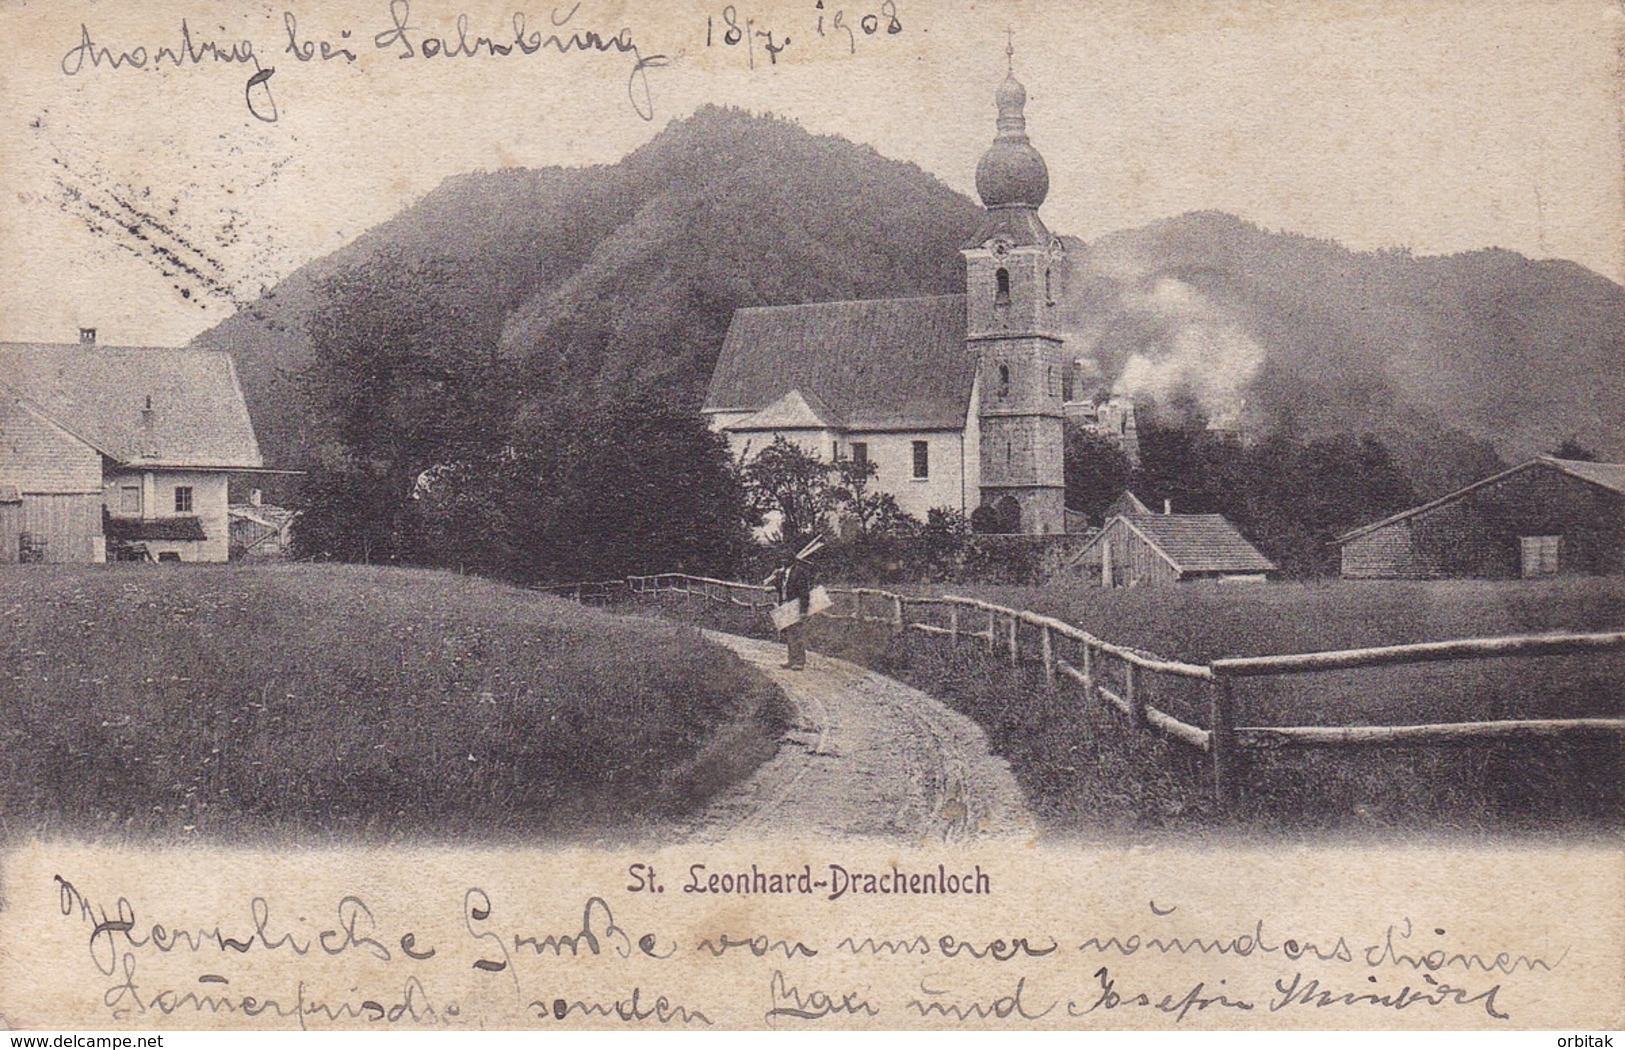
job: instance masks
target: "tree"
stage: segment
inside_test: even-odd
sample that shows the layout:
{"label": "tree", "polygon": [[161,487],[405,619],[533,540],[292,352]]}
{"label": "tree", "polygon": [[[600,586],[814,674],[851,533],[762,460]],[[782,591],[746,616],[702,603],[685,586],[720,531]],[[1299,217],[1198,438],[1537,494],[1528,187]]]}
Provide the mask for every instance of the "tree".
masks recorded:
{"label": "tree", "polygon": [[476,323],[452,292],[446,265],[381,254],[318,285],[319,305],[308,324],[313,360],[299,378],[307,430],[313,438],[300,497],[301,521],[297,542],[306,554],[356,561],[420,561],[412,531],[415,511],[411,499],[418,477],[429,469],[475,456],[490,446],[493,429],[503,426],[505,390],[493,326]]}
{"label": "tree", "polygon": [[1087,514],[1093,520],[1099,520],[1109,504],[1128,486],[1134,468],[1127,456],[1117,444],[1102,436],[1077,427],[1069,427],[1066,432],[1064,461],[1065,501],[1067,508]]}
{"label": "tree", "polygon": [[734,572],[748,544],[748,511],[743,488],[723,437],[711,431],[699,416],[648,398],[566,407],[518,423],[507,446],[470,475],[485,499],[499,498],[508,510],[504,575],[525,579],[555,581],[610,578],[666,571],[719,575]]}
{"label": "tree", "polygon": [[842,491],[836,483],[839,469],[836,464],[825,462],[780,436],[741,467],[749,507],[761,520],[771,515],[778,516],[779,539],[787,546],[798,549],[816,535],[829,529],[835,512],[843,504]]}

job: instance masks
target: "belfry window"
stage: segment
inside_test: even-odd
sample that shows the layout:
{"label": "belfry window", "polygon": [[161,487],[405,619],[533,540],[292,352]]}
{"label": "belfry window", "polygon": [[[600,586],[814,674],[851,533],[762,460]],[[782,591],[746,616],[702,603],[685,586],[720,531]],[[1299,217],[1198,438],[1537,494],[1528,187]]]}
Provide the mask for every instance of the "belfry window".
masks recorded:
{"label": "belfry window", "polygon": [[1044,276],[1044,284],[1046,305],[1054,305],[1055,301],[1053,292],[1052,279],[1052,271],[1046,268]]}
{"label": "belfry window", "polygon": [[995,306],[1008,306],[1010,302],[1010,278],[1008,270],[1001,267],[996,272],[996,291]]}
{"label": "belfry window", "polygon": [[1000,363],[999,368],[998,396],[1001,400],[1008,397],[1010,392],[1010,370],[1008,365]]}

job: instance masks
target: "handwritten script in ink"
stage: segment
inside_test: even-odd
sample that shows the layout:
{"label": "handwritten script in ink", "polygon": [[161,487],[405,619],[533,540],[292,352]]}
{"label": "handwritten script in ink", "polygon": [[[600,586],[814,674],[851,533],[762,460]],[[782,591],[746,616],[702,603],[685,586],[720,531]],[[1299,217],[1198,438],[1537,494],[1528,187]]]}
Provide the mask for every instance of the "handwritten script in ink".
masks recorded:
{"label": "handwritten script in ink", "polygon": [[648,73],[669,63],[668,55],[645,53],[632,28],[586,25],[579,5],[554,9],[541,19],[516,11],[506,25],[477,29],[465,13],[435,23],[415,16],[411,0],[390,0],[376,28],[346,27],[318,37],[308,32],[295,11],[282,12],[282,37],[272,49],[245,38],[219,40],[206,38],[183,17],[171,41],[110,44],[87,23],[81,25],[79,40],[61,56],[60,71],[71,78],[97,71],[122,72],[201,67],[246,67],[252,70],[244,82],[244,101],[249,112],[260,121],[273,124],[280,118],[273,83],[276,69],[270,56],[277,53],[299,63],[357,63],[369,49],[372,54],[404,61],[511,60],[576,57],[618,59],[627,64],[626,90],[629,103],[644,121],[654,118],[654,96]]}
{"label": "handwritten script in ink", "polygon": [[[1568,948],[1536,952],[1458,939],[1445,927],[1402,916],[1369,928],[1295,929],[1262,915],[1238,925],[1214,924],[1176,902],[1125,902],[1116,920],[1081,915],[1028,928],[946,919],[900,926],[871,906],[886,896],[995,901],[999,883],[984,870],[951,863],[865,870],[854,889],[854,868],[838,863],[742,869],[686,862],[671,882],[650,863],[624,869],[630,881],[599,887],[544,879],[520,889],[470,881],[458,893],[401,899],[398,893],[252,894],[237,900],[182,891],[149,901],[111,888],[94,893],[72,872],[51,877],[47,934],[71,947],[59,964],[97,1007],[82,1023],[121,1026],[220,1024],[308,1029],[605,1026],[689,1029],[969,1025],[986,1028],[1263,1026],[1271,1016],[1288,1025],[1508,1026],[1519,1024],[1520,984],[1570,980]],[[707,907],[725,897],[739,907]]]}
{"label": "handwritten script in ink", "polygon": [[[254,118],[267,124],[279,121],[275,62],[347,66],[369,59],[431,64],[468,61],[618,61],[624,65],[626,99],[641,120],[652,121],[657,108],[650,74],[674,61],[669,53],[651,51],[630,25],[596,24],[580,3],[553,8],[541,17],[518,9],[503,23],[479,25],[467,14],[426,13],[411,0],[388,0],[374,24],[319,28],[295,10],[283,10],[276,42],[233,36],[213,37],[183,17],[167,39],[140,41],[116,40],[82,22],[78,39],[60,56],[59,69],[66,76],[210,68],[243,72],[243,103]],[[750,68],[773,66],[792,44],[834,43],[855,55],[861,42],[898,36],[905,30],[895,0],[883,0],[863,9],[825,8],[825,0],[813,0],[803,29],[768,25],[731,3],[703,16],[704,47],[741,52]]]}

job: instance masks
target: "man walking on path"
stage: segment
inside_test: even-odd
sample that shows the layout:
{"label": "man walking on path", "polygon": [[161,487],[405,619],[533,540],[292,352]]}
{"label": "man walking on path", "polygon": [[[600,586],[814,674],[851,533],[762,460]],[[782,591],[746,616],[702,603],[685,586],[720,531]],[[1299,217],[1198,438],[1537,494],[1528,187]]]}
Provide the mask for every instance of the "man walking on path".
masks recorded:
{"label": "man walking on path", "polygon": [[764,585],[775,587],[780,605],[793,601],[798,603],[798,618],[781,631],[787,650],[787,660],[783,667],[790,670],[804,670],[806,661],[806,643],[807,619],[810,614],[810,597],[816,582],[813,569],[807,559],[823,547],[822,537],[816,537],[764,581]]}

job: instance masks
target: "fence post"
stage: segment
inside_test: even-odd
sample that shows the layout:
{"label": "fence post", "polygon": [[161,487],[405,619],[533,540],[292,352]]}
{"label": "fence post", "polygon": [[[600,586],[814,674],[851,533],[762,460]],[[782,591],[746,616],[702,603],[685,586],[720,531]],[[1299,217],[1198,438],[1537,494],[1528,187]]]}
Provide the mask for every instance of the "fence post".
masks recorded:
{"label": "fence post", "polygon": [[959,634],[959,607],[956,605],[950,605],[950,624],[949,629],[951,643],[957,643]]}
{"label": "fence post", "polygon": [[1094,650],[1092,645],[1085,643],[1083,650],[1082,677],[1086,699],[1093,699],[1095,686],[1094,669]]}
{"label": "fence post", "polygon": [[893,595],[893,602],[895,623],[899,632],[905,628],[904,605],[903,598],[899,595]]}
{"label": "fence post", "polygon": [[997,643],[997,620],[996,613],[990,610],[988,614],[987,641],[988,651],[990,655],[996,651]]}
{"label": "fence post", "polygon": [[1051,628],[1044,626],[1041,630],[1041,645],[1043,665],[1046,684],[1053,687],[1055,680],[1055,668],[1054,651]]}
{"label": "fence post", "polygon": [[1018,619],[1016,615],[1012,614],[1009,621],[1008,636],[1009,657],[1012,668],[1018,666],[1019,662],[1018,639]]}
{"label": "fence post", "polygon": [[1145,710],[1146,706],[1138,681],[1139,675],[1137,665],[1124,659],[1124,699],[1129,708],[1131,722],[1138,727],[1144,727],[1147,723]]}
{"label": "fence post", "polygon": [[1210,687],[1210,741],[1214,795],[1221,811],[1229,809],[1237,799],[1238,757],[1236,752],[1233,717],[1233,692],[1231,678],[1217,673]]}

